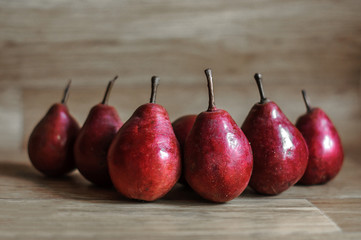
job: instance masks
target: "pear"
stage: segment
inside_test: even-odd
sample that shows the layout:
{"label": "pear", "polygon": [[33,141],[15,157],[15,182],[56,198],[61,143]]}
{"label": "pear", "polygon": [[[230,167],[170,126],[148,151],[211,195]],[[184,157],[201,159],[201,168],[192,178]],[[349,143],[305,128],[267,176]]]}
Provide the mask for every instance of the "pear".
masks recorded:
{"label": "pear", "polygon": [[115,187],[121,194],[128,198],[146,201],[153,201],[160,198],[170,191],[179,179],[181,172],[181,162],[180,147],[175,135],[166,109],[162,106],[155,103],[157,88],[159,84],[159,78],[154,76],[152,79],[152,91],[150,103],[144,104],[137,108],[133,114],[124,124],[118,132],[111,145],[108,154],[108,163],[110,176]]}
{"label": "pear", "polygon": [[[184,164],[184,147],[186,139],[193,126],[194,123],[197,116],[198,115],[192,114],[190,115],[186,115],[179,118],[175,120],[172,124],[173,129],[178,141],[180,145],[181,152],[182,158],[182,167]],[[185,181],[183,170],[180,178],[178,182],[184,185],[187,185],[186,180]]]}
{"label": "pear", "polygon": [[335,126],[327,115],[322,109],[315,107],[316,108],[311,107],[308,99],[306,95],[306,91],[302,90],[303,97],[307,110],[308,111],[297,119],[296,126],[299,129],[307,143],[309,151],[309,159],[306,171],[299,182],[301,184],[308,185],[321,184],[326,183],[335,177],[339,172],[342,166],[344,155],[341,140]]}
{"label": "pear", "polygon": [[108,100],[110,92],[114,83],[117,78],[117,75],[113,80],[109,81],[104,97],[102,102],[92,107],[82,128],[76,140],[74,148],[74,152],[76,165],[79,171],[86,179],[95,184],[101,186],[111,186],[112,184],[108,171],[107,156],[108,150],[112,141],[120,127],[122,126],[122,122],[116,110],[113,106],[108,105]]}
{"label": "pear", "polygon": [[252,151],[249,143],[246,137],[228,112],[224,110],[216,108],[214,99],[212,75],[210,69],[206,69],[205,72],[207,78],[209,94],[209,101],[208,110],[199,114],[196,119],[192,128],[186,140],[185,145],[184,172],[186,180],[192,189],[205,199],[215,202],[224,202],[232,200],[241,194],[247,186],[251,175],[253,162],[252,159]]}
{"label": "pear", "polygon": [[252,147],[254,164],[252,176],[249,184],[256,192],[267,195],[275,195],[280,193],[297,183],[305,172],[308,160],[308,149],[305,141],[302,135],[294,125],[289,120],[275,102],[268,100],[264,95],[262,84],[262,75],[257,73],[255,79],[257,83],[261,98],[260,102],[255,104],[251,109],[241,127],[250,142]]}
{"label": "pear", "polygon": [[198,115],[192,114],[188,115],[186,115],[181,117],[177,119],[172,123],[172,127],[173,127],[175,133],[181,147],[181,149],[183,149],[186,139],[193,126],[194,123],[197,116]]}
{"label": "pear", "polygon": [[66,105],[71,81],[70,80],[64,91],[64,94],[61,103],[56,103],[52,105],[46,114],[34,128],[30,136],[28,143],[28,155],[34,167],[46,176],[55,177],[60,177],[70,172],[75,169],[75,164],[73,154],[73,149],[74,143],[79,131],[79,126],[75,119],[70,114]]}

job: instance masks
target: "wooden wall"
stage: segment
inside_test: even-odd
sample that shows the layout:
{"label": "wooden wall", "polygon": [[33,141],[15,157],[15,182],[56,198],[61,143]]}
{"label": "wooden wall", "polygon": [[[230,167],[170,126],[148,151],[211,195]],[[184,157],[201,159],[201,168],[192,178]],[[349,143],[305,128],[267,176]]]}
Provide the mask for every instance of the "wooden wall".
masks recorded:
{"label": "wooden wall", "polygon": [[206,81],[203,72],[206,67],[211,67],[214,75],[216,102],[219,107],[228,110],[240,125],[251,107],[258,99],[258,92],[252,77],[255,72],[261,72],[264,77],[264,85],[267,96],[277,102],[293,122],[305,110],[300,93],[301,88],[307,89],[312,102],[326,111],[337,126],[346,149],[355,149],[360,146],[361,126],[360,96],[361,46],[361,0],[292,1],[276,0],[244,1],[229,0],[223,1],[190,0],[180,1],[173,0],[139,1],[93,0],[81,1],[59,0],[55,1],[35,0],[0,1],[0,151],[17,151],[24,148],[31,130],[53,102],[60,100],[64,86],[69,78],[73,79],[69,107],[74,116],[82,123],[91,107],[101,100],[107,81],[117,74],[120,78],[116,82],[110,103],[116,106],[123,120],[127,119],[138,105],[148,101],[150,92],[150,77],[155,74],[161,76],[161,85],[159,89],[158,102],[167,108],[172,120],[184,114],[197,113],[206,109],[207,101]]}

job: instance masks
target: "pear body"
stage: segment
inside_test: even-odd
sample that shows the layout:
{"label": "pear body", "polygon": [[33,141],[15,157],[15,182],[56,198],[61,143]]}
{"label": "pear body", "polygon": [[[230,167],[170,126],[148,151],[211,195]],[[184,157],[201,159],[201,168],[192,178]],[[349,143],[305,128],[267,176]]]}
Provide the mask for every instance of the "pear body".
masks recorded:
{"label": "pear body", "polygon": [[180,147],[172,128],[167,111],[160,105],[153,103],[149,103],[140,106],[118,132],[111,145],[108,154],[108,163],[110,176],[115,187],[120,193],[128,198],[147,201],[153,201],[163,196],[170,191],[179,179],[181,172],[181,164]]}
{"label": "pear body", "polygon": [[122,122],[115,108],[105,104],[98,104],[91,109],[83,126],[80,131],[75,143],[74,149],[74,153],[76,165],[80,173],[89,181],[97,185],[104,186],[108,186],[112,185],[110,177],[108,172],[107,153],[111,143],[117,132],[122,125]]}
{"label": "pear body", "polygon": [[[180,145],[182,160],[182,169],[184,169],[184,147],[186,139],[188,135],[191,130],[196,119],[197,115],[185,115],[175,120],[172,124],[173,129],[178,141]],[[184,171],[182,171],[181,178],[180,176],[179,182],[184,185],[186,185],[187,184],[184,176]]]}
{"label": "pear body", "polygon": [[198,115],[185,115],[175,120],[172,124],[173,129],[182,150],[184,147],[184,145],[187,137],[192,128],[197,116]]}
{"label": "pear body", "polygon": [[243,124],[242,129],[250,142],[253,152],[254,166],[253,171],[249,185],[257,192],[262,194],[271,195],[278,194],[286,190],[291,186],[298,182],[305,172],[308,160],[308,149],[305,141],[302,135],[292,123],[288,119],[277,105],[271,101],[266,101],[268,102],[255,104],[250,111]]}
{"label": "pear body", "polygon": [[197,118],[190,133],[187,138],[185,145],[185,158],[184,171],[186,180],[193,190],[206,199],[215,202],[225,202],[233,199],[241,194],[248,184],[251,175],[253,162],[252,159],[252,151],[249,143],[246,137],[231,117],[228,112],[220,109],[213,109],[215,110],[200,113]]}
{"label": "pear body", "polygon": [[66,174],[75,169],[75,163],[73,155],[73,151],[74,143],[79,131],[79,126],[75,119],[70,114],[65,104],[58,103],[51,106],[51,107],[46,114],[35,127],[30,136],[28,143],[28,155],[34,167],[45,175],[52,177],[58,177]]}
{"label": "pear body", "polygon": [[296,123],[296,127],[299,129],[307,143],[309,151],[309,159],[306,171],[305,172],[299,183],[307,185],[320,184],[326,183],[335,177],[342,167],[344,155],[343,153],[343,149],[340,138],[337,131],[332,122],[323,110],[319,108],[312,108],[311,111],[299,117]]}

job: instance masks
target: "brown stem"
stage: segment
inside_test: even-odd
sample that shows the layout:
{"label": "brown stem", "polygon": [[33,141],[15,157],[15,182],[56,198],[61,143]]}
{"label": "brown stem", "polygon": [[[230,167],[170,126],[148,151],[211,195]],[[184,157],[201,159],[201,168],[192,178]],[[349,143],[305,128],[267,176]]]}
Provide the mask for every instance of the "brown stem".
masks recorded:
{"label": "brown stem", "polygon": [[262,75],[260,73],[256,73],[254,76],[254,78],[256,81],[258,88],[260,96],[260,103],[262,104],[266,102],[267,100],[266,96],[265,98],[262,82]]}
{"label": "brown stem", "polygon": [[156,103],[156,99],[157,89],[159,85],[159,81],[160,81],[159,77],[155,76],[154,76],[151,78],[152,88],[150,100],[150,103]]}
{"label": "brown stem", "polygon": [[71,83],[71,79],[70,79],[64,90],[63,97],[61,101],[62,104],[66,104],[67,101],[69,96],[69,90]]}
{"label": "brown stem", "polygon": [[115,76],[112,80],[110,80],[107,86],[106,91],[104,95],[104,97],[101,103],[102,104],[108,104],[108,100],[109,98],[110,92],[113,86],[115,81],[118,77],[119,76]]}
{"label": "brown stem", "polygon": [[207,111],[210,112],[214,110],[216,108],[215,101],[213,86],[213,82],[211,69],[207,68],[204,72],[205,72],[207,80],[208,91],[209,97],[209,103]]}
{"label": "brown stem", "polygon": [[306,106],[307,112],[309,112],[313,109],[312,108],[310,104],[309,98],[308,98],[305,90],[302,90],[302,94],[304,102]]}

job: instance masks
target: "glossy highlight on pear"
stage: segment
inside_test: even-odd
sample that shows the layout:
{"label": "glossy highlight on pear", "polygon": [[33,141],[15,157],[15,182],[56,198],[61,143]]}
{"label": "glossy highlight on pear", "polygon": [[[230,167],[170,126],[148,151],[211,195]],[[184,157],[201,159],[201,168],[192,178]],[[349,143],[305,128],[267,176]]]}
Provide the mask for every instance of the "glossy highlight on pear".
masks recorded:
{"label": "glossy highlight on pear", "polygon": [[323,184],[333,179],[339,172],[342,166],[344,155],[341,140],[337,131],[334,125],[325,112],[319,108],[314,108],[310,106],[310,103],[305,90],[302,90],[303,98],[306,106],[307,112],[297,119],[296,126],[299,129],[307,143],[309,151],[309,159],[306,171],[299,182],[301,184],[308,185]]}
{"label": "glossy highlight on pear", "polygon": [[53,177],[60,177],[70,172],[75,169],[75,164],[73,154],[73,149],[74,143],[79,131],[79,126],[75,119],[70,114],[66,105],[69,94],[69,90],[71,81],[70,80],[64,91],[64,94],[61,103],[57,103],[51,106],[47,113],[45,115],[35,127],[30,136],[28,143],[28,155],[34,167],[46,176]]}
{"label": "glossy highlight on pear", "polygon": [[206,199],[215,202],[227,202],[237,197],[243,192],[247,185],[251,175],[253,162],[252,159],[252,150],[246,137],[227,111],[216,108],[213,90],[213,82],[210,68],[204,71],[206,72],[209,94],[209,103],[207,111],[200,113],[197,117],[185,143],[184,170],[186,180],[193,190]]}
{"label": "glossy highlight on pear", "polygon": [[257,83],[261,98],[259,103],[257,103],[252,107],[241,128],[250,142],[252,147],[254,164],[253,171],[249,185],[258,193],[268,195],[275,195],[280,193],[297,183],[304,173],[308,162],[308,149],[306,143],[301,134],[293,124],[288,119],[281,110],[276,103],[266,98],[263,91],[262,82],[262,76],[257,73],[254,77]]}
{"label": "glossy highlight on pear", "polygon": [[150,103],[144,104],[137,108],[133,114],[124,124],[118,132],[111,145],[108,154],[109,173],[113,183],[118,192],[128,198],[147,201],[153,201],[160,198],[169,192],[179,179],[181,172],[181,156],[179,144],[174,133],[168,114],[165,108],[156,103],[156,94],[159,81],[159,77],[152,77],[152,91]]}
{"label": "glossy highlight on pear", "polygon": [[117,77],[117,75],[113,80],[109,81],[102,102],[92,107],[83,126],[80,131],[75,143],[74,150],[76,165],[79,171],[86,179],[95,184],[101,186],[111,186],[112,184],[109,174],[107,160],[107,156],[108,150],[112,141],[119,129],[123,124],[116,110],[113,106],[108,105],[108,101],[110,94],[110,92]]}

